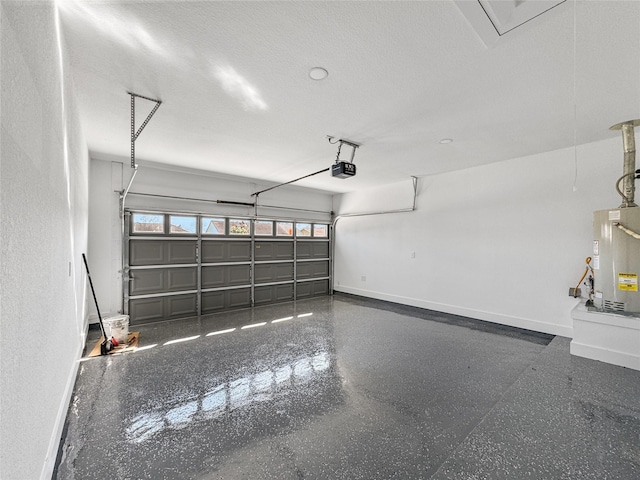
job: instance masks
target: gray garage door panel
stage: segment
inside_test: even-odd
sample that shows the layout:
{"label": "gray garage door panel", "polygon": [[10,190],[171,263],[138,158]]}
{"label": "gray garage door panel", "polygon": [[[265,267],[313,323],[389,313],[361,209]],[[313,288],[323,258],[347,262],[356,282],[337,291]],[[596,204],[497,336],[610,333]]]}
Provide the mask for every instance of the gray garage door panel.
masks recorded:
{"label": "gray garage door panel", "polygon": [[[255,235],[255,227],[251,227],[251,235],[211,235],[198,232],[183,235],[175,232],[161,233],[135,231],[131,233],[134,212],[128,212],[130,220],[126,233],[126,253],[129,280],[123,284],[127,311],[133,324],[188,317],[234,309],[329,294],[330,258],[330,238],[312,237],[313,233],[300,236]],[[198,226],[207,216],[192,214]],[[169,216],[178,214],[163,213],[166,225]],[[280,220],[266,220],[274,226]],[[229,226],[229,217],[225,217],[225,224]]]}
{"label": "gray garage door panel", "polygon": [[201,255],[203,263],[212,263],[246,261],[251,261],[251,241],[236,241],[214,240],[203,240],[201,247],[202,251]]}
{"label": "gray garage door panel", "polygon": [[131,299],[129,302],[129,312],[131,324],[142,323],[153,321],[164,320],[164,299],[156,297],[155,298],[135,299]]}
{"label": "gray garage door panel", "polygon": [[172,240],[131,240],[130,243],[129,261],[131,266],[162,265],[192,263],[196,263],[196,241]]}
{"label": "gray garage door panel", "polygon": [[220,291],[213,292],[203,292],[201,295],[201,312],[204,314],[222,310],[225,309],[225,293],[228,292]]}
{"label": "gray garage door panel", "polygon": [[203,263],[216,263],[226,261],[228,261],[225,254],[226,250],[226,243],[221,241],[207,241],[203,240],[201,244],[201,259]]}
{"label": "gray garage door panel", "polygon": [[234,242],[229,242],[228,247],[228,253],[229,261],[249,261],[251,258],[251,241],[236,241]]}
{"label": "gray garage door panel", "polygon": [[251,306],[251,292],[249,287],[244,289],[239,289],[223,291],[207,292],[203,292],[201,297],[202,301],[201,309],[203,314],[208,313],[236,308],[245,308]]}
{"label": "gray garage door panel", "polygon": [[214,288],[223,287],[225,284],[225,270],[223,266],[207,266],[201,268],[201,276],[202,288]]}
{"label": "gray garage door panel", "polygon": [[163,242],[154,240],[131,240],[129,244],[130,246],[130,265],[134,266],[139,265],[160,265],[165,263],[164,246]]}
{"label": "gray garage door panel", "polygon": [[276,285],[255,287],[254,292],[254,300],[256,305],[280,302],[293,300],[293,284],[286,284],[284,285]]}
{"label": "gray garage door panel", "polygon": [[168,253],[167,257],[170,264],[191,263],[196,263],[197,259],[196,252],[197,241],[171,241],[167,243]]}
{"label": "gray garage door panel", "polygon": [[297,263],[297,279],[304,279],[318,277],[325,277],[329,276],[329,261],[313,261],[315,262]]}
{"label": "gray garage door panel", "polygon": [[168,317],[173,318],[185,317],[197,315],[197,299],[196,294],[188,294],[186,295],[180,295],[165,297],[164,298],[166,302]]}
{"label": "gray garage door panel", "polygon": [[188,290],[195,290],[197,287],[197,271],[196,267],[181,267],[177,268],[133,269],[130,273],[131,282],[130,285],[130,295],[141,295],[153,293],[163,293]]}
{"label": "gray garage door panel", "polygon": [[243,308],[251,306],[251,292],[250,287],[246,289],[240,289],[227,291],[228,297],[228,308]]}
{"label": "gray garage door panel", "polygon": [[273,241],[256,241],[255,248],[255,260],[258,261],[283,260],[292,260],[294,257],[294,252],[293,241],[281,241],[277,242]]}
{"label": "gray garage door panel", "polygon": [[297,291],[297,299],[305,298],[314,296],[325,295],[329,294],[329,280],[318,280],[316,281],[302,282],[298,283],[296,287]]}
{"label": "gray garage door panel", "polygon": [[293,262],[277,264],[259,264],[255,265],[255,283],[265,283],[285,281],[289,281],[293,280]]}
{"label": "gray garage door panel", "polygon": [[227,286],[231,286],[246,285],[250,284],[250,265],[219,265],[217,266],[206,266],[202,267],[201,278],[202,288],[217,288]]}
{"label": "gray garage door panel", "polygon": [[152,293],[165,293],[174,291],[193,290],[197,288],[197,271],[196,267],[185,267],[187,268],[138,269],[132,270],[130,275],[131,279],[130,290],[130,295],[142,295]]}
{"label": "gray garage door panel", "polygon": [[226,274],[228,285],[232,286],[241,285],[247,285],[251,283],[250,265],[234,265],[226,267],[227,275]]}
{"label": "gray garage door panel", "polygon": [[130,271],[130,295],[137,295],[153,293],[164,291],[166,287],[165,275],[166,271],[163,269],[140,269]]}
{"label": "gray garage door panel", "polygon": [[180,291],[197,289],[197,267],[186,267],[184,268],[174,268],[167,270],[167,291]]}
{"label": "gray garage door panel", "polygon": [[329,243],[321,241],[312,242],[308,241],[298,241],[297,246],[297,259],[304,259],[329,258]]}
{"label": "gray garage door panel", "polygon": [[196,300],[196,293],[192,294],[186,294],[163,297],[160,297],[131,299],[129,303],[129,309],[132,324],[137,324],[163,320],[197,315]]}

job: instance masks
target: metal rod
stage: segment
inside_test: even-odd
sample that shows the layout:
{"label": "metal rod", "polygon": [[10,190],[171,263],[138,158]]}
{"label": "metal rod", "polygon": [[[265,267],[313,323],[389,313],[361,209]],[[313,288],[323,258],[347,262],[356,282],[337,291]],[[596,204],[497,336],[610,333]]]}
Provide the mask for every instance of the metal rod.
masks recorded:
{"label": "metal rod", "polygon": [[129,95],[151,101],[156,102],[162,102],[159,100],[155,99],[141,95],[131,92],[127,92]]}
{"label": "metal rod", "polygon": [[134,179],[137,173],[138,169],[138,165],[136,165],[134,169],[134,171],[126,188],[122,193],[121,196],[121,218],[124,214],[125,202],[127,194],[128,194]]}
{"label": "metal rod", "polygon": [[[640,125],[640,119],[636,119],[616,124],[610,127],[610,130],[621,130],[622,135],[624,156],[623,173],[622,177],[616,182],[616,190],[621,194],[623,201],[619,208],[633,207],[638,206],[634,203],[635,191],[635,165],[636,151],[634,131],[634,127]],[[618,184],[623,179],[622,191],[619,189]]]}
{"label": "metal rod", "polygon": [[621,224],[616,222],[617,223],[613,223],[614,226],[636,239],[640,240],[640,234],[632,230],[627,228]]}
{"label": "metal rod", "polygon": [[151,118],[155,113],[159,107],[161,103],[160,101],[155,101],[157,102],[155,106],[154,106],[152,110],[147,117],[143,122],[138,130],[135,135],[135,136],[136,141],[138,137],[143,130],[146,126]]}
{"label": "metal rod", "polygon": [[135,142],[136,138],[135,133],[135,94],[130,93],[131,97],[131,120],[130,118],[131,124],[131,168],[135,168]]}
{"label": "metal rod", "polygon": [[236,205],[253,207],[255,206],[257,202],[255,203],[242,202],[232,201],[220,200],[216,200],[217,203],[220,204]]}
{"label": "metal rod", "polygon": [[263,190],[251,194],[251,196],[257,196],[262,193],[269,191],[282,186],[290,184],[309,177],[325,172],[330,170],[330,167],[328,167],[324,169],[295,179],[290,181],[279,184]]}
{"label": "metal rod", "polygon": [[634,128],[633,124],[626,123],[622,127],[624,154],[624,162],[623,173],[625,177],[623,181],[623,186],[622,190],[626,201],[626,207],[635,206],[634,200],[635,192],[635,157],[636,153],[634,133]]}
{"label": "metal rod", "polygon": [[[140,134],[146,126],[159,107],[162,102],[160,100],[154,99],[130,92],[126,92],[131,96],[131,168],[136,168],[135,157],[135,142]],[[135,99],[136,97],[155,102],[155,105],[136,133],[135,128]]]}

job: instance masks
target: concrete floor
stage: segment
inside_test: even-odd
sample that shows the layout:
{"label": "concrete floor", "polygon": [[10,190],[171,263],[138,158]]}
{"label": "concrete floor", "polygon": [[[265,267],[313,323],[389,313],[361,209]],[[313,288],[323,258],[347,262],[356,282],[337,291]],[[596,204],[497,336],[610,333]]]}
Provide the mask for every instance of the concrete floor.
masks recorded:
{"label": "concrete floor", "polygon": [[[569,340],[347,295],[338,295],[194,319],[141,326],[141,346],[158,345],[134,353],[89,359],[81,364],[54,475],[55,479],[395,479],[640,479],[640,372],[569,355]],[[198,335],[192,340],[166,345],[168,341]],[[264,323],[251,329],[242,326]]]}

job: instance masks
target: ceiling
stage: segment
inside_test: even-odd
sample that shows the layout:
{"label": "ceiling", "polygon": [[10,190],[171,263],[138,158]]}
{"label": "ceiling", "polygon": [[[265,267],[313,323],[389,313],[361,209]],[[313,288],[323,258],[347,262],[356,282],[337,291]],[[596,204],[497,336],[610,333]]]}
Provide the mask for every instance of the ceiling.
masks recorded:
{"label": "ceiling", "polygon": [[[120,158],[128,166],[130,151],[130,92],[161,100],[161,105],[136,142],[136,157],[141,166],[150,161],[258,179],[267,184],[285,182],[329,167],[336,159],[337,145],[329,142],[326,135],[362,144],[355,152],[356,177],[342,180],[325,173],[300,181],[297,185],[333,192],[345,192],[549,151],[620,135],[607,129],[613,124],[640,116],[640,1],[555,2],[526,0],[392,1],[286,1],[282,2],[198,1],[95,1],[57,0],[88,148],[95,158]],[[155,105],[144,99],[136,99],[136,129]],[[314,66],[328,70],[327,79],[314,81],[308,74]],[[549,10],[520,18],[534,3],[544,3]],[[353,149],[345,144],[340,158],[349,160]]]}

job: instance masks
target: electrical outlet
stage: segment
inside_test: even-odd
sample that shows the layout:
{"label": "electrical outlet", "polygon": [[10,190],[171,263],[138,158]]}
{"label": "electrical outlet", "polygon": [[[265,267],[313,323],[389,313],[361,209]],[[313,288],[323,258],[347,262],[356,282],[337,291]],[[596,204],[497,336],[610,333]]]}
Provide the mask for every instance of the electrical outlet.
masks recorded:
{"label": "electrical outlet", "polygon": [[366,276],[361,276],[361,280],[362,282],[366,282]]}
{"label": "electrical outlet", "polygon": [[412,253],[411,251],[411,258],[415,258],[416,254],[414,250]]}

